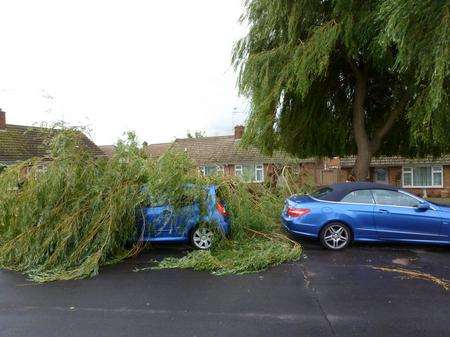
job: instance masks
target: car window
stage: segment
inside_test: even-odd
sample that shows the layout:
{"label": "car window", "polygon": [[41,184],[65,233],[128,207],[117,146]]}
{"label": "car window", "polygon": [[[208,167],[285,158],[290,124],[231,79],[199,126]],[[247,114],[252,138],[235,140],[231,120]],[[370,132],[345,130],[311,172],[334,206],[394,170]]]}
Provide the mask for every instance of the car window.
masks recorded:
{"label": "car window", "polygon": [[333,191],[333,189],[327,186],[328,187],[323,187],[319,189],[312,193],[311,192],[311,196],[316,198],[319,199],[323,199],[325,196]]}
{"label": "car window", "polygon": [[418,200],[408,195],[396,191],[384,190],[373,190],[372,192],[376,203],[382,205],[404,206],[407,207],[414,207],[418,206],[419,202]]}
{"label": "car window", "polygon": [[374,200],[372,194],[370,190],[357,190],[359,191],[354,191],[348,194],[341,200],[342,202],[355,203],[373,204]]}

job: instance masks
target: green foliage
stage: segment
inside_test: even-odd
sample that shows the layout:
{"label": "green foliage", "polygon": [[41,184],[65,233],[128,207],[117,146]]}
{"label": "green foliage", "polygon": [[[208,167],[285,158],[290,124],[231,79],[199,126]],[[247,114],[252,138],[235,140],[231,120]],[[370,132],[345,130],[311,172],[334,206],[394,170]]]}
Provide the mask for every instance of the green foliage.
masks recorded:
{"label": "green foliage", "polygon": [[232,231],[230,240],[224,239],[220,242],[210,251],[193,251],[181,258],[168,258],[159,263],[158,268],[190,268],[203,271],[212,271],[217,275],[249,273],[264,270],[271,266],[277,265],[287,261],[296,261],[301,253],[301,246],[287,237],[282,233],[279,218],[280,211],[284,204],[285,197],[291,193],[289,189],[294,188],[297,192],[305,190],[294,184],[292,180],[282,188],[275,189],[262,185],[252,185],[244,184],[232,178],[215,178],[219,188],[220,197],[225,201],[232,220]]}
{"label": "green foliage", "polygon": [[49,162],[38,160],[8,168],[0,177],[0,267],[24,272],[34,281],[45,281],[81,278],[97,274],[99,266],[129,256],[131,252],[124,249],[126,242],[135,234],[135,209],[142,201],[140,187],[146,179],[145,166],[133,138],[119,144],[116,155],[110,160],[95,160],[78,142],[73,130],[66,130],[58,133],[52,144],[53,160]]}
{"label": "green foliage", "polygon": [[239,74],[239,85],[241,93],[251,98],[251,111],[244,139],[247,144],[252,143],[269,153],[276,149],[282,149],[300,157],[349,155],[356,153],[352,110],[357,72],[367,73],[367,91],[364,104],[365,126],[369,139],[373,139],[377,132],[383,128],[390,113],[397,108],[401,110],[393,128],[396,132],[383,139],[379,154],[418,156],[431,153],[438,155],[450,150],[449,68],[450,26],[449,18],[450,0],[375,0],[334,0],[320,1],[298,0],[247,0],[242,21],[249,24],[249,34],[235,44],[233,63]]}
{"label": "green foliage", "polygon": [[216,275],[243,274],[261,271],[288,261],[295,261],[299,259],[301,252],[301,247],[298,243],[290,242],[285,238],[263,238],[254,235],[246,238],[249,241],[239,240],[230,242],[228,246],[224,248],[215,249],[210,251],[192,251],[185,256],[180,258],[166,258],[154,269],[191,268],[198,271],[211,271]]}
{"label": "green foliage", "polygon": [[383,47],[395,43],[398,47],[398,54],[395,60],[395,67],[400,73],[411,72],[417,88],[417,96],[408,114],[408,119],[412,126],[414,141],[425,143],[429,142],[438,144],[448,141],[448,133],[450,124],[449,103],[450,44],[450,1],[442,1],[388,0],[383,2],[380,7],[380,21],[386,25],[380,37]]}
{"label": "green foliage", "polygon": [[119,142],[113,158],[93,158],[90,153],[80,142],[79,134],[76,130],[62,129],[57,132],[51,143],[52,160],[37,159],[7,168],[0,176],[0,267],[25,273],[30,279],[40,282],[75,279],[89,277],[97,274],[100,266],[117,262],[138,252],[142,247],[137,244],[128,249],[129,243],[137,238],[136,221],[140,208],[149,204],[169,204],[176,208],[196,202],[203,206],[205,199],[205,187],[213,183],[219,187],[219,197],[226,202],[233,223],[231,239],[226,239],[217,233],[217,245],[212,252],[195,251],[180,259],[169,259],[162,262],[160,267],[190,267],[203,270],[210,270],[220,274],[258,271],[283,262],[297,259],[301,251],[299,244],[288,239],[281,232],[278,216],[293,179],[281,189],[249,185],[227,177],[201,178],[197,169],[184,153],[170,151],[157,160],[147,157],[138,146],[134,135],[129,133],[125,140]]}
{"label": "green foliage", "polygon": [[205,193],[206,181],[199,176],[198,169],[192,161],[188,158],[186,154],[175,150],[169,150],[156,161],[148,160],[146,161],[148,176],[147,181],[145,185],[148,196],[149,203],[153,205],[158,205],[169,204],[175,207],[178,207],[195,202],[202,203],[202,200],[205,200]]}

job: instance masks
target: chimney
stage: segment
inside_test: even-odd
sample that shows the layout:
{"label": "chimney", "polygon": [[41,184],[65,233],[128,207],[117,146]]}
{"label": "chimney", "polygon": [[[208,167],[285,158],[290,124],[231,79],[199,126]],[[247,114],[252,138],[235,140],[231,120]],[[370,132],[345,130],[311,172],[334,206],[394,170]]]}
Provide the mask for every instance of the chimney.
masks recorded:
{"label": "chimney", "polygon": [[0,109],[0,130],[5,130],[6,128],[6,115],[4,111]]}
{"label": "chimney", "polygon": [[235,140],[240,140],[242,137],[244,133],[244,126],[240,125],[236,125],[238,126],[235,126],[234,131],[234,136]]}

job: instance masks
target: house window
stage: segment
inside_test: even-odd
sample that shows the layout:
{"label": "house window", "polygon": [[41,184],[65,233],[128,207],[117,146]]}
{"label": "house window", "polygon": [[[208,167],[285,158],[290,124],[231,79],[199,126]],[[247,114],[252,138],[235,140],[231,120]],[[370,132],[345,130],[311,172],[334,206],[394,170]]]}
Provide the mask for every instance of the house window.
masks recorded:
{"label": "house window", "polygon": [[403,167],[403,187],[416,187],[420,188],[429,187],[443,187],[443,170],[442,166],[419,166],[415,167]]}
{"label": "house window", "polygon": [[263,182],[264,180],[264,170],[263,165],[259,164],[257,165],[235,165],[235,175],[241,178],[243,181],[248,182]]}
{"label": "house window", "polygon": [[264,180],[264,170],[263,165],[256,165],[255,168],[255,182],[263,182]]}
{"label": "house window", "polygon": [[243,181],[248,182],[252,182],[254,181],[255,173],[255,166],[253,165],[236,165],[235,168],[235,175],[242,179]]}
{"label": "house window", "polygon": [[224,172],[224,167],[220,165],[206,165],[200,167],[200,171],[203,176],[211,176],[221,174],[225,173]]}
{"label": "house window", "polygon": [[241,178],[243,175],[243,169],[242,165],[235,165],[235,175]]}

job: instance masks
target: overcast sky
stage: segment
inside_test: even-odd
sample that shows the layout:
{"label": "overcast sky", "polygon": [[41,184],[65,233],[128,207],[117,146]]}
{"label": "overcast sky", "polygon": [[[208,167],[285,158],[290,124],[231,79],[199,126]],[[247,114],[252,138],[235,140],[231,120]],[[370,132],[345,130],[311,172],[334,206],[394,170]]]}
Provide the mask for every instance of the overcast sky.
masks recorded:
{"label": "overcast sky", "polygon": [[62,120],[71,125],[86,125],[92,129],[92,137],[98,145],[114,143],[127,129],[136,131],[141,141],[152,143],[170,141],[177,137],[184,137],[188,131],[203,130],[209,135],[230,134],[234,125],[245,120],[245,114],[233,114],[234,107],[239,112],[247,112],[249,106],[237,96],[235,72],[230,64],[232,46],[237,39],[245,34],[245,28],[237,22],[242,11],[242,0],[70,0],[0,0],[0,106],[6,113],[7,123],[28,125]]}

